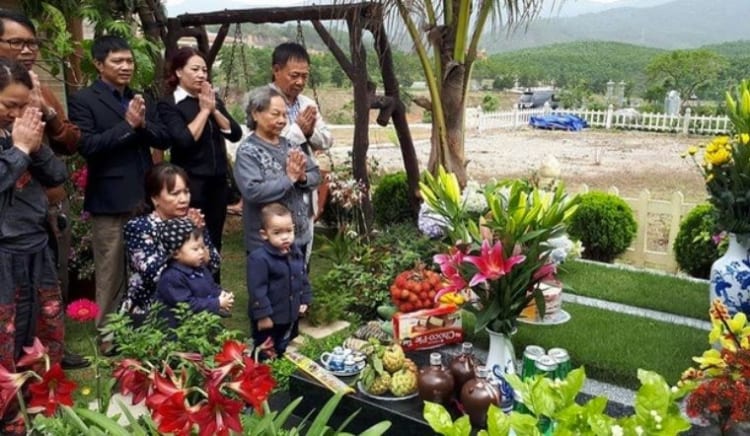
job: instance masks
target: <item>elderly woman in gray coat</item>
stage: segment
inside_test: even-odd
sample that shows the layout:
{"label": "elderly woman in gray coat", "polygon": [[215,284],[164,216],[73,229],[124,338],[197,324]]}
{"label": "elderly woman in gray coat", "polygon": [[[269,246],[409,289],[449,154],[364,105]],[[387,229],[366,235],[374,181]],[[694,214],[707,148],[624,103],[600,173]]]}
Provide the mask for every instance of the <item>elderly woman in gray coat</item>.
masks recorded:
{"label": "elderly woman in gray coat", "polygon": [[298,147],[291,144],[280,134],[287,123],[287,115],[285,99],[279,92],[267,86],[253,90],[247,108],[247,125],[253,131],[243,142],[238,149],[235,161],[234,176],[243,198],[243,215],[246,249],[248,253],[264,243],[260,233],[261,225],[261,207],[272,202],[281,202],[292,212],[295,226],[295,244],[308,248],[312,239],[311,214],[312,206],[305,201],[305,194],[315,189],[322,180],[316,163]]}

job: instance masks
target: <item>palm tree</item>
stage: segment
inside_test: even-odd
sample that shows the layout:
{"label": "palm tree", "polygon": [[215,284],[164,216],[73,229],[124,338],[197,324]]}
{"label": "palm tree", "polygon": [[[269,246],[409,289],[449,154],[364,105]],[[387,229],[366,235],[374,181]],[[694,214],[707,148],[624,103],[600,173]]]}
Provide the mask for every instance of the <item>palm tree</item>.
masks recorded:
{"label": "palm tree", "polygon": [[[466,182],[466,162],[464,154],[464,112],[473,64],[477,57],[479,43],[488,21],[492,20],[495,25],[501,25],[503,21],[508,29],[514,28],[517,24],[530,21],[539,13],[543,0],[392,0],[413,43],[423,69],[429,93],[429,99],[417,99],[416,103],[432,113],[432,145],[428,168],[434,175],[439,165],[456,174],[462,185]],[[432,48],[432,57],[428,52],[428,45]]]}

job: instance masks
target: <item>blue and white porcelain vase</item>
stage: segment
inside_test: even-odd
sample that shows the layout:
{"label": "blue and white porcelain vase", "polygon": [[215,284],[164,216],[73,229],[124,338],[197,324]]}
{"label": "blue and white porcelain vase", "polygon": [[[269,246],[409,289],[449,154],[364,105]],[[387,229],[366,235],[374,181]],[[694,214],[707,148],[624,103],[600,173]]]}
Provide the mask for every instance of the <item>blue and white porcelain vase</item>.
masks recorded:
{"label": "blue and white porcelain vase", "polygon": [[750,315],[750,252],[745,244],[750,240],[746,234],[738,238],[736,234],[729,233],[729,244],[726,253],[712,264],[710,276],[710,302],[717,298],[723,302],[728,309],[730,316],[734,316],[737,312],[743,312]]}

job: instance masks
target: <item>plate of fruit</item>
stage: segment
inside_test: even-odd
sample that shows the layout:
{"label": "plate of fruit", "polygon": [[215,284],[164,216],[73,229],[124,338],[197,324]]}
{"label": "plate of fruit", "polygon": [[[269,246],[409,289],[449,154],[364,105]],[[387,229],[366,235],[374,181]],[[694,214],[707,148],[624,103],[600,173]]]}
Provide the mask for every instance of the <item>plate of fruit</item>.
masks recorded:
{"label": "plate of fruit", "polygon": [[400,345],[395,344],[390,346],[376,345],[374,351],[368,356],[367,363],[360,375],[357,385],[359,391],[365,396],[382,401],[398,401],[408,399],[417,396],[417,365],[410,359],[406,358]]}

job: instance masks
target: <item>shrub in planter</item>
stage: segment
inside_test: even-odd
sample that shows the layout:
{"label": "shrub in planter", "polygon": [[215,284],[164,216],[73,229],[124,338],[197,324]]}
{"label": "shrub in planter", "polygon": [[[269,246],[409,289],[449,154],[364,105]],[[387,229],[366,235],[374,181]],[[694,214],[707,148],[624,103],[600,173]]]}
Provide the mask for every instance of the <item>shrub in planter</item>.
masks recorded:
{"label": "shrub in planter", "polygon": [[695,207],[682,220],[674,245],[675,257],[680,269],[695,277],[704,278],[709,278],[711,265],[721,255],[717,246],[713,241],[711,237],[716,228],[714,207],[709,204],[703,204]]}
{"label": "shrub in planter", "polygon": [[397,223],[407,222],[415,218],[414,214],[409,203],[407,175],[403,172],[388,174],[383,177],[373,192],[372,201],[375,221],[382,226],[386,226]]}
{"label": "shrub in planter", "polygon": [[637,226],[631,207],[620,197],[602,192],[591,192],[580,196],[580,202],[577,209],[571,218],[568,230],[569,235],[574,239],[580,240],[585,248],[582,256],[588,259],[606,262],[611,262],[628,248],[635,235]]}

